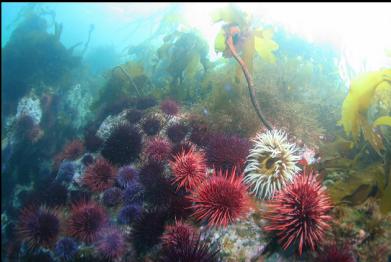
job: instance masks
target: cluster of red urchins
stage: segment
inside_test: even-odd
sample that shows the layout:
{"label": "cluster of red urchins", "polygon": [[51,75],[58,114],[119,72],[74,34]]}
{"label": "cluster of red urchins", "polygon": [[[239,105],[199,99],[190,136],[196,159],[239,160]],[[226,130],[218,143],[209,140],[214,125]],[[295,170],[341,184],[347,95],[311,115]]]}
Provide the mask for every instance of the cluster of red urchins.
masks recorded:
{"label": "cluster of red urchins", "polygon": [[222,170],[216,171],[209,178],[207,175],[206,159],[203,153],[195,151],[194,146],[187,151],[183,151],[178,154],[170,161],[170,165],[174,178],[172,182],[177,185],[178,190],[182,188],[192,193],[187,198],[194,203],[193,207],[194,211],[193,216],[199,220],[206,220],[210,226],[226,226],[245,214],[248,210],[250,201],[247,192],[247,186],[243,183],[242,178],[236,174],[236,168],[223,172]]}
{"label": "cluster of red urchins", "polygon": [[269,201],[268,206],[269,210],[264,214],[269,223],[264,229],[267,231],[275,232],[278,239],[284,249],[286,249],[293,244],[298,242],[298,247],[299,255],[303,253],[303,248],[308,247],[315,250],[317,244],[321,242],[324,238],[325,230],[329,228],[328,222],[332,219],[327,214],[332,207],[331,202],[324,189],[318,181],[313,172],[304,172],[298,175],[292,183],[288,185],[276,194],[273,199]]}

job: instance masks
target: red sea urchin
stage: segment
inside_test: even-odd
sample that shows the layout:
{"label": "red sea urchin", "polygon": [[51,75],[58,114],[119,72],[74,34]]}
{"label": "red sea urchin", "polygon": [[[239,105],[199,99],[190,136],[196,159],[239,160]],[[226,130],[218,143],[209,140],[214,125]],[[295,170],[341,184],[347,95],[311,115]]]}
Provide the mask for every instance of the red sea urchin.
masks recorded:
{"label": "red sea urchin", "polygon": [[209,165],[213,166],[216,168],[224,170],[222,171],[230,170],[234,167],[236,167],[238,172],[242,172],[244,167],[245,162],[250,150],[250,143],[248,140],[235,135],[214,134],[209,140],[206,150],[206,154]]}
{"label": "red sea urchin", "polygon": [[325,230],[329,228],[328,222],[332,219],[327,214],[332,207],[331,202],[324,189],[316,179],[312,172],[304,172],[296,177],[293,182],[281,190],[277,192],[273,199],[269,201],[268,206],[269,210],[265,213],[265,217],[269,224],[263,228],[267,231],[274,231],[280,243],[285,250],[294,243],[298,241],[298,247],[299,255],[301,255],[304,247],[309,247],[313,250],[323,240]]}
{"label": "red sea urchin", "polygon": [[247,194],[247,186],[243,183],[242,176],[236,176],[236,168],[233,168],[232,171],[226,171],[224,175],[221,170],[217,172],[205,182],[201,184],[189,198],[194,202],[193,209],[195,210],[193,214],[194,217],[199,220],[207,220],[209,225],[214,226],[226,226],[231,223],[236,219],[245,215],[249,208],[250,200]]}
{"label": "red sea urchin", "polygon": [[200,236],[194,229],[187,225],[181,223],[177,223],[177,224],[168,228],[165,233],[162,237],[163,242],[163,246],[160,258],[158,261],[163,262],[184,262],[182,261],[191,262],[209,262],[218,261],[218,257],[217,257],[219,250],[211,248],[206,242],[201,241]]}
{"label": "red sea urchin", "polygon": [[176,115],[179,111],[179,106],[177,102],[171,99],[167,99],[163,101],[162,101],[160,105],[160,108],[165,114],[170,115]]}
{"label": "red sea urchin", "polygon": [[98,236],[99,231],[104,227],[107,221],[107,215],[104,208],[94,202],[86,202],[82,201],[72,206],[71,214],[68,220],[67,231],[70,236],[74,237],[79,240],[90,243],[96,240]]}
{"label": "red sea urchin", "polygon": [[109,162],[102,158],[97,159],[95,163],[87,167],[83,179],[84,184],[94,192],[101,192],[113,186],[115,182],[116,172],[114,168]]}
{"label": "red sea urchin", "polygon": [[171,146],[170,142],[166,139],[159,137],[155,137],[147,143],[145,150],[146,155],[147,155],[150,160],[160,162],[165,160],[170,156],[171,150]]}
{"label": "red sea urchin", "polygon": [[188,224],[179,221],[172,225],[166,227],[165,232],[161,238],[163,243],[162,248],[161,257],[159,261],[167,261],[174,262],[172,261],[201,262],[206,262],[217,261],[217,256],[218,250],[212,250],[205,242],[201,242],[200,235],[195,228]]}
{"label": "red sea urchin", "polygon": [[41,246],[45,247],[49,247],[55,244],[58,236],[60,232],[60,222],[58,214],[55,210],[51,210],[43,206],[37,207],[33,206],[29,206],[22,210],[19,218],[19,224],[18,231],[20,236],[22,240],[26,241],[30,248],[35,248]]}
{"label": "red sea urchin", "polygon": [[169,248],[181,242],[185,241],[189,239],[194,235],[196,234],[196,232],[195,228],[188,224],[184,223],[180,221],[177,221],[174,225],[170,225],[166,226],[165,231],[161,238],[162,240],[163,246]]}
{"label": "red sea urchin", "polygon": [[174,176],[173,183],[177,184],[177,189],[184,188],[188,191],[192,190],[202,182],[206,177],[206,169],[205,158],[203,154],[195,151],[193,146],[189,152],[184,151],[175,156],[174,160],[170,162],[170,166]]}
{"label": "red sea urchin", "polygon": [[352,252],[351,247],[347,246],[349,245],[344,245],[340,247],[336,244],[332,244],[325,247],[324,248],[323,252],[319,253],[317,257],[316,256],[316,261],[323,262],[355,262],[356,260],[353,255]]}

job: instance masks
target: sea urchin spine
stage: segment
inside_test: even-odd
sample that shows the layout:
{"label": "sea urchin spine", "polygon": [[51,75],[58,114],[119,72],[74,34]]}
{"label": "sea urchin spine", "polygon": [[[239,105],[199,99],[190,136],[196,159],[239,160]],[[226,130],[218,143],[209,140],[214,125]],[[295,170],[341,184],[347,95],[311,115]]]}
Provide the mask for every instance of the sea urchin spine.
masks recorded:
{"label": "sea urchin spine", "polygon": [[317,244],[321,243],[324,237],[324,233],[329,227],[328,222],[332,219],[327,213],[332,207],[330,199],[321,185],[311,171],[307,175],[304,171],[302,174],[297,176],[293,182],[277,193],[271,201],[267,204],[269,210],[264,214],[269,223],[264,229],[268,231],[276,232],[276,235],[283,248],[286,249],[294,243],[298,241],[298,247],[299,255],[301,255],[304,247],[308,247],[315,250]]}
{"label": "sea urchin spine", "polygon": [[85,242],[90,243],[96,240],[98,236],[98,232],[104,227],[107,221],[107,215],[104,208],[94,202],[80,202],[72,206],[71,214],[68,222],[68,226],[67,230],[69,235],[77,239]]}
{"label": "sea urchin spine", "polygon": [[233,168],[230,174],[227,170],[224,175],[221,170],[217,172],[208,180],[200,185],[195,191],[192,196],[189,197],[194,203],[193,207],[195,211],[193,215],[196,219],[201,220],[206,219],[209,225],[216,226],[226,226],[231,223],[236,219],[245,215],[249,208],[250,201],[247,192],[247,186],[242,182],[242,177],[236,175],[236,168]]}
{"label": "sea urchin spine", "polygon": [[97,192],[101,192],[113,186],[115,182],[116,172],[114,168],[109,162],[102,158],[96,160],[94,164],[87,167],[85,174],[83,178],[84,184],[86,184],[92,191]]}
{"label": "sea urchin spine", "polygon": [[205,158],[203,154],[195,151],[193,146],[189,152],[183,151],[180,154],[176,155],[173,161],[170,161],[170,166],[173,172],[174,178],[173,183],[177,184],[177,189],[184,188],[189,191],[193,189],[201,183],[206,177],[206,167]]}
{"label": "sea urchin spine", "polygon": [[35,248],[41,246],[45,247],[49,247],[55,244],[58,236],[60,232],[60,222],[58,214],[55,210],[51,210],[43,206],[38,207],[30,206],[25,208],[21,211],[19,227],[19,234],[22,240],[26,241],[30,248]]}

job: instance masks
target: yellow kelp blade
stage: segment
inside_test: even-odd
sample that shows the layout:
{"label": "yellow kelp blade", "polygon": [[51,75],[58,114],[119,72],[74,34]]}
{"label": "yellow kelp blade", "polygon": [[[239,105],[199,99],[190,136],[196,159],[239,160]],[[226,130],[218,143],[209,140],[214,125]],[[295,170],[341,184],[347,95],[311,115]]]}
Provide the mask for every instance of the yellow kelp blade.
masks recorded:
{"label": "yellow kelp blade", "polygon": [[381,125],[391,126],[391,117],[389,116],[384,116],[377,118],[373,123],[373,127],[375,127]]}
{"label": "yellow kelp blade", "polygon": [[372,102],[377,87],[385,85],[384,82],[391,81],[391,68],[379,71],[366,73],[360,76],[352,81],[348,96],[345,99],[342,106],[342,117],[340,121],[344,128],[346,134],[348,135],[351,133],[356,142],[360,134],[360,130],[363,130],[365,139],[371,143],[378,152],[383,147],[381,140],[372,130],[372,127],[368,124],[367,113],[368,109]]}
{"label": "yellow kelp blade", "polygon": [[240,27],[246,26],[247,24],[247,15],[236,6],[232,4],[231,4],[226,7],[217,10],[211,14],[212,20],[215,23],[222,21],[226,23],[235,23]]}
{"label": "yellow kelp blade", "polygon": [[226,49],[225,38],[225,32],[224,30],[220,30],[220,31],[217,35],[215,39],[215,53],[222,52]]}
{"label": "yellow kelp blade", "polygon": [[273,53],[274,51],[278,50],[279,47],[277,43],[272,40],[273,32],[270,30],[263,30],[261,35],[258,33],[255,34],[254,39],[254,44],[256,52],[261,56],[261,58],[269,62],[270,63],[274,64],[276,59]]}

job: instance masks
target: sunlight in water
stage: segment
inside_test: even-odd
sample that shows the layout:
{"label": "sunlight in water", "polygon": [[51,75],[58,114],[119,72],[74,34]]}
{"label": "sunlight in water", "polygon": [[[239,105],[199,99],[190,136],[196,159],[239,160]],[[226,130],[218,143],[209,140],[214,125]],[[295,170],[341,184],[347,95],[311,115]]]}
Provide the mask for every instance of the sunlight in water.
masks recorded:
{"label": "sunlight in water", "polygon": [[[358,3],[356,4],[344,3],[240,3],[238,5],[244,10],[268,24],[281,25],[289,31],[303,37],[310,42],[331,44],[340,52],[344,62],[348,64],[352,75],[356,75],[363,72],[391,66],[391,57],[386,55],[387,49],[390,53],[391,45],[391,35],[388,33],[391,25],[391,20],[390,11],[391,5],[386,3],[382,4]],[[211,11],[217,8],[221,8],[224,4],[218,3],[211,4],[186,4],[184,15],[195,27],[202,31],[209,41],[210,46],[213,47],[214,41],[214,37],[219,30],[219,26],[213,25],[210,16]],[[216,57],[213,48],[210,56]],[[372,19],[366,19],[370,15]]]}

